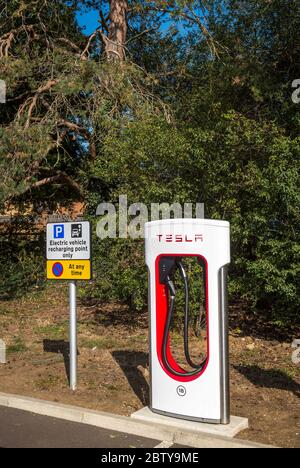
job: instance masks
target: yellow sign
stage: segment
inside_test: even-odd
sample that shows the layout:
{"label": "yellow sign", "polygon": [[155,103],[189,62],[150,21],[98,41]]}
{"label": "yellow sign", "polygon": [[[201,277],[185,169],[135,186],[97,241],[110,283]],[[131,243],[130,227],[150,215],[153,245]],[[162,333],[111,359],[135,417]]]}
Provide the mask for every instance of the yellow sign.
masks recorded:
{"label": "yellow sign", "polygon": [[91,260],[87,260],[51,260],[47,260],[47,279],[56,280],[90,280],[92,276]]}

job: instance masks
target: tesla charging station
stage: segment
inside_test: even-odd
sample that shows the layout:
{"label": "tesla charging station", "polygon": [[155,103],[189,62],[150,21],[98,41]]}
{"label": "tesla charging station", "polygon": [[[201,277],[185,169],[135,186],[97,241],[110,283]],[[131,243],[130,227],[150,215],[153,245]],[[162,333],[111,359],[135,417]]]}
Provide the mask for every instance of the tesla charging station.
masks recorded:
{"label": "tesla charging station", "polygon": [[[225,221],[194,219],[175,219],[150,222],[145,224],[146,250],[146,261],[149,272],[150,345],[150,362],[151,384],[150,409],[155,413],[188,420],[220,424],[230,424],[229,384],[227,304],[227,266],[230,262],[230,224]],[[198,359],[194,357],[189,334],[191,327],[189,287],[189,272],[194,261],[194,270],[199,272],[199,293],[205,312],[201,319],[205,324],[204,351]],[[184,314],[183,326],[184,342],[184,359],[173,352],[171,333],[172,320],[178,308],[177,295],[180,282],[184,298],[181,314]],[[197,278],[194,273],[194,280],[197,290]]]}

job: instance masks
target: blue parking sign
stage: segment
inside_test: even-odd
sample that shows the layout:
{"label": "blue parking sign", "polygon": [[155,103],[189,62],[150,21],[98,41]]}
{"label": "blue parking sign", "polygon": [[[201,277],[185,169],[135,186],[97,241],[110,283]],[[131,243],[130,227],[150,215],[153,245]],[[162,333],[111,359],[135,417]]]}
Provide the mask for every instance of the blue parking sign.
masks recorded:
{"label": "blue parking sign", "polygon": [[54,238],[57,239],[63,239],[64,237],[64,225],[60,224],[61,225],[54,225]]}

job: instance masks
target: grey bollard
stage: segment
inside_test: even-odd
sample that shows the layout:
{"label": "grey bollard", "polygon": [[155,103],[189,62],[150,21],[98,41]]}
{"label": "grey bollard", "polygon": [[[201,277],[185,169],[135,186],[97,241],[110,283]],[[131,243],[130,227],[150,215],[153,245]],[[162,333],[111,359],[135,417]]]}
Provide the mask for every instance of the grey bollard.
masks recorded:
{"label": "grey bollard", "polygon": [[6,364],[6,346],[5,342],[1,339],[0,340],[0,364]]}

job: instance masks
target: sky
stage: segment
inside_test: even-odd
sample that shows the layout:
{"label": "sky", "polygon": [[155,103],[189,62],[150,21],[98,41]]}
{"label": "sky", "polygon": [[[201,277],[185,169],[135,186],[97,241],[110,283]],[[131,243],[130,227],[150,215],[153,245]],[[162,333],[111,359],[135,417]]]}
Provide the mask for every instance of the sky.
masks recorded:
{"label": "sky", "polygon": [[82,13],[78,12],[77,17],[78,22],[80,26],[84,26],[85,28],[83,32],[85,33],[83,34],[89,35],[93,33],[99,26],[98,19],[99,21],[99,14],[97,10],[90,10],[92,11]]}
{"label": "sky", "polygon": [[[77,20],[80,26],[84,27],[83,32],[88,36],[92,34],[99,26],[99,14],[98,10],[94,9],[96,10],[91,10],[83,12],[78,11],[77,16]],[[161,29],[162,31],[167,30],[171,23],[167,21],[165,21]],[[184,34],[184,29],[183,24],[182,26],[180,22],[177,22],[177,26],[179,27],[179,31],[183,34]]]}

